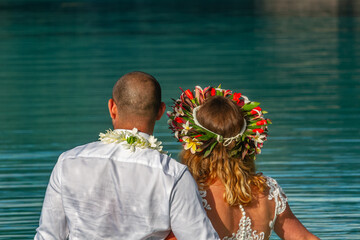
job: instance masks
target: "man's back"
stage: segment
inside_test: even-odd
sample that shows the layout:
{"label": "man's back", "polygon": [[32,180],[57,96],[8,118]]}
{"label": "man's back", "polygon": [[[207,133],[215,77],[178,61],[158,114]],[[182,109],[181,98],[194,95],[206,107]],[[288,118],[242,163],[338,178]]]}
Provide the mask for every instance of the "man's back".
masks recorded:
{"label": "man's back", "polygon": [[35,239],[65,239],[69,233],[69,239],[165,239],[171,228],[178,239],[215,239],[211,224],[207,219],[196,192],[196,186],[186,167],[167,156],[155,150],[137,148],[134,153],[122,145],[117,143],[105,144],[99,141],[85,145],[80,146],[62,154],[52,174],[45,198],[40,225]]}

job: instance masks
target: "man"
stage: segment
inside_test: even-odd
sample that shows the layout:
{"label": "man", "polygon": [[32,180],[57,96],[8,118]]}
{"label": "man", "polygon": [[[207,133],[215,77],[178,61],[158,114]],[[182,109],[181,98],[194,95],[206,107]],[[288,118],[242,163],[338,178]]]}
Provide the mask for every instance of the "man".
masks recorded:
{"label": "man", "polygon": [[171,229],[178,240],[204,239],[219,239],[216,234],[202,207],[195,182],[186,167],[168,156],[161,153],[161,148],[152,136],[155,123],[164,113],[166,106],[161,100],[161,91],[159,83],[151,75],[141,72],[132,72],[125,75],[118,80],[113,89],[113,98],[109,100],[108,105],[113,124],[115,130],[102,135],[103,140],[77,147],[62,154],[53,170],[46,193],[39,225],[35,239],[82,239],[86,240],[95,239],[164,239]]}

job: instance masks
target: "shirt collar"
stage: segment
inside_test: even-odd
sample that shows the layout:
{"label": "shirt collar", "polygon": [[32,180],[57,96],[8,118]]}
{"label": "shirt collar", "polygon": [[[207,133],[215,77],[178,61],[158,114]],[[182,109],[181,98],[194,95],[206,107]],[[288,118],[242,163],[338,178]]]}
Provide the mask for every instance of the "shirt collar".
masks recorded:
{"label": "shirt collar", "polygon": [[[150,135],[146,133],[138,131],[137,135],[138,134],[146,139],[149,139]],[[115,129],[113,130],[117,132],[123,131],[130,132],[131,134],[132,130],[128,129]]]}

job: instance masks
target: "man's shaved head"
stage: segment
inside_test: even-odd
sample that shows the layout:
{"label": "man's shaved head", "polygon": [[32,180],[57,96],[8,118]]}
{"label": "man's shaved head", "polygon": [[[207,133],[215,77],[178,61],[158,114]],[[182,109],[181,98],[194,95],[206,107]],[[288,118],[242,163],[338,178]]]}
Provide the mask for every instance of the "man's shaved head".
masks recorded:
{"label": "man's shaved head", "polygon": [[114,86],[112,95],[115,102],[119,111],[125,114],[129,114],[138,116],[149,117],[155,117],[159,110],[161,102],[161,90],[160,86],[158,82],[154,77],[149,74],[143,72],[135,71],[126,74],[119,79]]}

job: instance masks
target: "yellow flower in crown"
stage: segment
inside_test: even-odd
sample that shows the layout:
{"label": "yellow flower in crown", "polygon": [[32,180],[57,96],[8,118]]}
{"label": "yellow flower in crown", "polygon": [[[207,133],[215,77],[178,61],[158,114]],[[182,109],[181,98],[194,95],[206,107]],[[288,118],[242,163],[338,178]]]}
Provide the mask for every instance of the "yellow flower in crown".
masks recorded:
{"label": "yellow flower in crown", "polygon": [[[203,152],[204,157],[209,156],[218,143],[228,147],[233,141],[235,144],[229,151],[230,155],[234,157],[239,157],[243,159],[247,156],[255,160],[256,154],[260,153],[268,133],[268,125],[271,124],[271,120],[264,117],[267,112],[262,110],[259,106],[261,103],[252,101],[241,93],[221,88],[221,84],[217,87],[213,87],[209,86],[203,89],[197,85],[194,90],[183,90],[178,99],[174,99],[174,104],[171,111],[167,113],[169,119],[168,123],[170,128],[173,132],[177,140],[182,143],[185,150],[190,150],[192,154],[199,152]],[[234,136],[226,138],[217,133],[212,131],[201,125],[196,117],[196,113],[204,103],[208,99],[215,96],[221,96],[230,100],[240,109],[243,114],[243,127],[238,133],[234,133]]]}
{"label": "yellow flower in crown", "polygon": [[202,144],[202,142],[199,142],[196,138],[192,138],[190,137],[184,136],[182,139],[185,144],[184,147],[185,151],[186,150],[190,149],[191,153],[194,154],[195,154],[196,150],[197,150],[197,146],[203,145]]}

